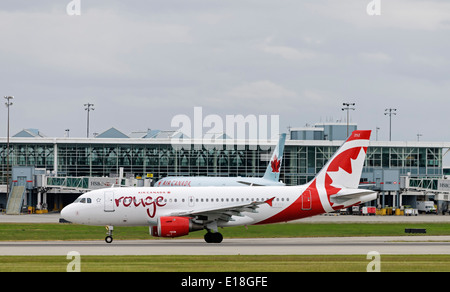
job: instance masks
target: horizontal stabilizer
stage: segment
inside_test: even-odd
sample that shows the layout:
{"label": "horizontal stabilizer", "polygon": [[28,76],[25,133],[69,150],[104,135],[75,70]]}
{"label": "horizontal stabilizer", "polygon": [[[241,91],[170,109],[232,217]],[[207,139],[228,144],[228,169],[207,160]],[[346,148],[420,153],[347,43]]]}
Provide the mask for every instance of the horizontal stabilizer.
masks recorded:
{"label": "horizontal stabilizer", "polygon": [[361,189],[345,189],[340,192],[340,193],[333,195],[330,197],[330,201],[335,204],[340,205],[350,206],[357,203],[369,201],[374,200],[377,198],[377,193],[373,191],[369,190]]}

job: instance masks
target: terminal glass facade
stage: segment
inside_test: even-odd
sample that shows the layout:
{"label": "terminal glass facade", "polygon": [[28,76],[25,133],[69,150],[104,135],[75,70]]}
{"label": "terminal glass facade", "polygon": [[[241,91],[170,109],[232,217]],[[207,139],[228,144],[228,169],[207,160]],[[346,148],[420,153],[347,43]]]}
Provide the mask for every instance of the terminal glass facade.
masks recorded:
{"label": "terminal glass facade", "polygon": [[[98,140],[93,143],[74,143],[69,142],[47,143],[31,140],[26,143],[10,142],[10,166],[32,166],[54,171],[56,165],[58,176],[70,176],[74,177],[89,176],[99,177],[106,176],[118,176],[120,168],[124,168],[125,177],[145,176],[150,173],[156,179],[168,176],[248,176],[261,177],[265,171],[274,147],[263,147],[235,146],[230,150],[228,145],[220,149],[213,149],[203,146],[186,149],[174,149],[169,142],[145,144],[141,142],[128,144],[102,143]],[[366,160],[364,171],[369,172],[373,170],[382,168],[399,169],[401,175],[411,174],[412,177],[437,177],[442,175],[442,149],[429,147],[369,147]],[[339,146],[317,146],[293,145],[285,145],[284,157],[281,172],[281,179],[288,185],[304,184],[313,178],[337,150]],[[0,143],[0,184],[6,185],[6,164],[7,150],[6,143]]]}
{"label": "terminal glass facade", "polygon": [[367,154],[365,168],[367,170],[379,168],[400,169],[400,175],[407,175],[409,174],[414,177],[441,176],[442,174],[442,148],[427,148],[405,147],[369,147]]}
{"label": "terminal glass facade", "polygon": [[170,144],[151,144],[145,145],[141,144],[101,145],[89,145],[85,144],[71,145],[58,145],[58,175],[77,176],[113,176],[118,174],[120,168],[124,168],[124,173],[128,176],[141,176],[152,173],[156,178],[175,175],[218,176],[256,176],[263,172],[267,166],[268,161],[260,161],[261,154],[268,154],[273,150],[249,150],[247,145],[244,149],[210,149],[203,147],[193,147],[189,149],[174,149]]}

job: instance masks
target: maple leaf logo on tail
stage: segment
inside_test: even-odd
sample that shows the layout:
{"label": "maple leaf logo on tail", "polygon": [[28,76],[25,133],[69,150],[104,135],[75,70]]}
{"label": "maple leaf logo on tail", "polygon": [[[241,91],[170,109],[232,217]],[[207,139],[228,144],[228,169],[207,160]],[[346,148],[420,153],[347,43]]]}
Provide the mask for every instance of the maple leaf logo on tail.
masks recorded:
{"label": "maple leaf logo on tail", "polygon": [[334,185],[340,187],[357,188],[358,186],[364,162],[367,149],[366,147],[357,147],[346,150],[342,153],[331,162],[327,170],[326,174],[326,178],[331,177]]}
{"label": "maple leaf logo on tail", "polygon": [[363,147],[356,147],[343,152],[330,166],[327,171],[325,179],[325,187],[330,204],[335,210],[343,207],[341,206],[333,204],[330,199],[331,196],[338,193],[343,188],[358,188],[360,177],[366,154],[367,148]]}
{"label": "maple leaf logo on tail", "polygon": [[329,160],[327,164],[320,172],[318,176],[323,178],[319,181],[325,184],[331,179],[334,187],[340,188],[344,187],[353,189],[358,187],[369,143],[370,135],[371,131],[354,131],[347,141],[340,147],[333,157]]}
{"label": "maple leaf logo on tail", "polygon": [[279,173],[280,172],[281,160],[278,159],[276,155],[275,154],[273,161],[272,159],[271,164],[272,172],[277,173]]}

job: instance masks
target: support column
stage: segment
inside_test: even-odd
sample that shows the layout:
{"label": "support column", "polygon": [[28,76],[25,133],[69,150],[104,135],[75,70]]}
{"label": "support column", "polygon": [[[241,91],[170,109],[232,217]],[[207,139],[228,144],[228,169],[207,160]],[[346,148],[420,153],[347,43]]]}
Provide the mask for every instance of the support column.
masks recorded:
{"label": "support column", "polygon": [[38,210],[42,210],[41,197],[41,191],[39,188],[37,195],[37,202],[36,209]]}
{"label": "support column", "polygon": [[397,207],[397,193],[395,190],[392,195],[392,207],[395,208]]}
{"label": "support column", "polygon": [[53,153],[54,157],[54,161],[53,165],[54,171],[55,176],[58,176],[58,148],[57,143],[55,138],[54,140],[54,148]]}
{"label": "support column", "polygon": [[48,209],[47,198],[47,192],[44,192],[43,195],[43,199],[42,208],[43,210],[47,210]]}

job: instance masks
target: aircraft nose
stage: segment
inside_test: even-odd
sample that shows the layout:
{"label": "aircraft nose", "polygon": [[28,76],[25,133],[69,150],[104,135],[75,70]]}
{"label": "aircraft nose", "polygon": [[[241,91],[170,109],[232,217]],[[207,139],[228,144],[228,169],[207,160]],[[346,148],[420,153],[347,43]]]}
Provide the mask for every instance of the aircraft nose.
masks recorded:
{"label": "aircraft nose", "polygon": [[73,204],[70,204],[68,205],[62,209],[60,214],[62,219],[63,219],[67,221],[72,222],[74,217],[74,213]]}

